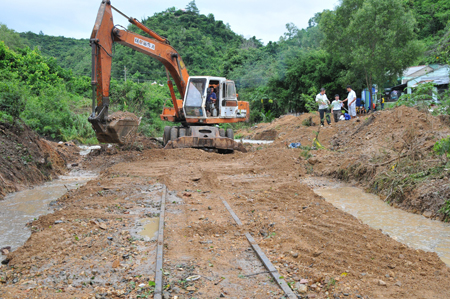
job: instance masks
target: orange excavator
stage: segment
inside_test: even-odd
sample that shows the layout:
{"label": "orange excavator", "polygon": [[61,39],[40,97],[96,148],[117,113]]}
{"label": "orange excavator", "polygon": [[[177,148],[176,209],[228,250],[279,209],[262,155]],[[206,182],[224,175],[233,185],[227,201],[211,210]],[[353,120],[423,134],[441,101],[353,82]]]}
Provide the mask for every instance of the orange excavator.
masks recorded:
{"label": "orange excavator", "polygon": [[[234,141],[234,134],[232,129],[225,130],[219,128],[219,124],[248,121],[250,116],[249,103],[244,101],[238,101],[234,82],[223,77],[201,76],[189,76],[185,65],[181,57],[174,48],[170,45],[168,40],[145,26],[134,18],[130,18],[112,6],[110,0],[103,0],[100,6],[90,41],[92,49],[92,79],[93,95],[92,114],[88,119],[96,133],[98,141],[102,143],[115,143],[124,144],[129,142],[136,132],[141,120],[132,113],[122,112],[109,113],[110,100],[109,96],[111,73],[111,65],[113,57],[112,49],[115,42],[145,54],[160,61],[166,69],[167,81],[171,96],[173,107],[164,107],[160,116],[162,120],[181,123],[181,126],[168,126],[164,127],[163,143],[166,148],[184,148],[188,147],[209,149],[213,149],[223,152],[228,152],[236,150],[245,151],[241,143]],[[112,10],[114,10],[129,20],[130,23],[138,27],[151,37],[142,36],[114,25],[113,21]],[[176,99],[174,88],[170,76],[174,81],[182,99]],[[210,96],[214,93],[216,98]]]}

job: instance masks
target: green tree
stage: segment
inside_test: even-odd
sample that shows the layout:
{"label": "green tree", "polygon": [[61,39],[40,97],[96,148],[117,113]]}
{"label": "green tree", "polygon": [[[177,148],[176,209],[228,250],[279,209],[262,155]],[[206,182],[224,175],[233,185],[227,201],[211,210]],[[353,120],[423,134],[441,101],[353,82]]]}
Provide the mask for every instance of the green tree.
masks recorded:
{"label": "green tree", "polygon": [[16,74],[8,72],[5,70],[0,70],[0,111],[1,111],[13,117],[13,122],[18,118],[25,107],[25,103],[24,88],[17,79],[18,76]]}
{"label": "green tree", "polygon": [[439,38],[444,31],[447,25],[450,20],[450,2],[447,0],[405,0],[406,4],[410,7],[413,12],[418,23],[419,32],[418,32],[420,39],[428,40],[432,42]]}
{"label": "green tree", "polygon": [[19,48],[22,48],[26,46],[26,41],[20,37],[19,33],[18,33],[13,30],[8,28],[5,24],[0,23],[0,41],[4,41],[5,44],[11,49],[15,51]]}
{"label": "green tree", "polygon": [[190,13],[197,14],[199,14],[199,10],[196,5],[195,0],[192,0],[186,7],[186,11]]}
{"label": "green tree", "polygon": [[348,72],[353,73],[354,77],[358,77],[357,74],[362,74],[366,84],[371,94],[373,83],[381,86],[390,81],[395,81],[402,73],[404,69],[412,64],[423,51],[423,47],[417,40],[415,32],[416,22],[412,12],[406,9],[401,0],[343,0],[340,7],[334,11],[329,11],[322,15],[320,25],[326,36],[325,44],[329,52],[339,56],[342,62],[349,68]]}

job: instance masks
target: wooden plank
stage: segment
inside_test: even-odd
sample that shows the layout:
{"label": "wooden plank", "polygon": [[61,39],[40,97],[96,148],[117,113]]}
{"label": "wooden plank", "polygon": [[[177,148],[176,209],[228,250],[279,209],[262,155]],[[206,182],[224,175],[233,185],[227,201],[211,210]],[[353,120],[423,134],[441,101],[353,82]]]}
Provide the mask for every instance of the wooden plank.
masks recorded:
{"label": "wooden plank", "polygon": [[164,238],[163,234],[164,230],[164,219],[165,215],[166,195],[167,189],[164,185],[161,198],[160,217],[158,234],[157,245],[156,265],[155,274],[155,286],[154,299],[162,299],[163,281],[163,258]]}
{"label": "wooden plank", "polygon": [[[281,277],[279,273],[267,257],[251,235],[247,232],[245,235],[247,239],[256,253],[259,258],[282,290],[285,292],[286,296],[290,299],[295,299],[299,297],[295,294],[286,282]],[[234,212],[230,206],[226,201],[222,199],[222,201],[229,212],[238,225],[241,227],[242,223],[238,217]]]}

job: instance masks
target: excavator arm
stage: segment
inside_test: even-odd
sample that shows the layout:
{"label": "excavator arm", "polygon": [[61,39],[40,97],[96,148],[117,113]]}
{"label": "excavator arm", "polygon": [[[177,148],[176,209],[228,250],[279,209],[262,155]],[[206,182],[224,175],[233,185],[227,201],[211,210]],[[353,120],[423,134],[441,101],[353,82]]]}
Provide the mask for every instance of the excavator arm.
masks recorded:
{"label": "excavator arm", "polygon": [[[167,40],[145,26],[136,19],[128,17],[112,6],[110,0],[103,0],[100,7],[90,40],[92,51],[92,79],[93,97],[92,113],[89,118],[100,142],[111,143],[125,143],[128,136],[137,130],[139,119],[133,115],[123,113],[115,115],[108,115],[110,101],[109,97],[111,73],[111,65],[113,57],[113,46],[115,42],[138,51],[158,60],[165,66],[169,87],[174,108],[165,108],[165,112],[170,114],[172,121],[184,121],[182,110],[182,101],[177,99],[169,75],[170,74],[174,80],[182,100],[186,92],[186,86],[189,76],[186,68],[180,56],[174,48],[170,46]],[[114,26],[112,13],[112,9],[123,15],[133,24],[153,38],[146,37]]]}

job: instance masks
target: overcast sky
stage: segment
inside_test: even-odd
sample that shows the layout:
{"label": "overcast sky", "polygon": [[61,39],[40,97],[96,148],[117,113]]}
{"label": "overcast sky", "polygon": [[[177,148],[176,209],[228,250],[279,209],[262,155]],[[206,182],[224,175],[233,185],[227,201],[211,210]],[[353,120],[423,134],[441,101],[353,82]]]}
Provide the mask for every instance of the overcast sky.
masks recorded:
{"label": "overcast sky", "polygon": [[[276,41],[286,32],[285,27],[286,23],[292,22],[299,28],[305,28],[309,19],[317,12],[321,12],[325,9],[333,9],[338,4],[338,0],[323,0],[319,1],[303,0],[280,0],[276,1],[258,0],[231,0],[221,1],[195,0],[201,14],[213,13],[216,19],[230,24],[232,30],[248,38],[254,36],[266,43],[270,41]],[[73,1],[55,0],[38,1],[34,0],[0,0],[0,23],[6,24],[10,28],[18,32],[31,31],[37,33],[41,31],[48,35],[82,38],[89,38],[101,0],[77,0]],[[166,1],[144,0],[112,0],[112,5],[128,15],[140,19],[151,16],[156,12],[160,12],[170,7],[185,8],[191,0],[172,0]],[[127,20],[114,12],[114,24],[128,25]]]}

